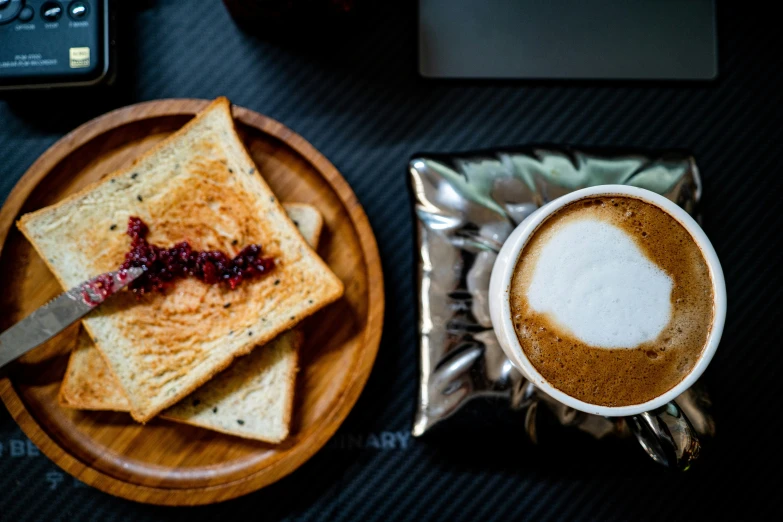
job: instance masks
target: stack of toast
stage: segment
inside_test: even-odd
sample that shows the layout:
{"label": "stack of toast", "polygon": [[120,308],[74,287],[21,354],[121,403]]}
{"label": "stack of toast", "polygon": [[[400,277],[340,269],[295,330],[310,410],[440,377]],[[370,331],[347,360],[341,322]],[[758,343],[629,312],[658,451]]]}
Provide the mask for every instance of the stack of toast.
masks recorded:
{"label": "stack of toast", "polygon": [[166,291],[137,295],[123,290],[85,318],[60,390],[60,405],[75,409],[127,411],[140,423],[157,416],[242,437],[277,443],[289,435],[299,348],[304,337],[298,326],[301,320],[341,297],[344,285],[315,252],[324,221],[318,210],[307,204],[281,204],[264,180],[236,132],[228,100],[220,97],[183,127],[130,165],[59,203],[21,217],[18,225],[65,289],[120,266],[131,243],[124,230],[130,216],[138,216],[149,225],[149,242],[169,246],[187,240],[196,250],[221,250],[235,256],[247,244],[259,244],[276,263],[271,273],[244,282],[235,289],[190,278],[174,282]]}

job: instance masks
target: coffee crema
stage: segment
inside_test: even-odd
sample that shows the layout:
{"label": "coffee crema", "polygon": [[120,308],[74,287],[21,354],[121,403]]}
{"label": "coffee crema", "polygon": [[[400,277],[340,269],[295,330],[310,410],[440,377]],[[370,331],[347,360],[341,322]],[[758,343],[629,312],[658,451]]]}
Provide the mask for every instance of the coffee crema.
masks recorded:
{"label": "coffee crema", "polygon": [[653,204],[629,196],[599,196],[585,198],[568,204],[547,218],[530,237],[516,262],[510,288],[510,309],[516,333],[524,352],[535,368],[552,386],[573,397],[591,404],[614,407],[640,404],[656,398],[674,387],[690,373],[702,354],[710,334],[714,315],[714,291],[710,272],[702,251],[690,234],[674,217]]}

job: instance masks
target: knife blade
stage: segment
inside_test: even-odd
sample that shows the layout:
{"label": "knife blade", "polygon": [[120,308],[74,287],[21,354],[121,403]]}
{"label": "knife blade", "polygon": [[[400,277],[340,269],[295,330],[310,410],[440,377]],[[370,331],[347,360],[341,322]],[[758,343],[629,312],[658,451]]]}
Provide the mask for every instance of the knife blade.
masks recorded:
{"label": "knife blade", "polygon": [[50,339],[100,305],[109,297],[136,279],[145,271],[141,268],[132,267],[126,270],[120,270],[102,274],[70,289],[39,308],[0,335],[0,368]]}

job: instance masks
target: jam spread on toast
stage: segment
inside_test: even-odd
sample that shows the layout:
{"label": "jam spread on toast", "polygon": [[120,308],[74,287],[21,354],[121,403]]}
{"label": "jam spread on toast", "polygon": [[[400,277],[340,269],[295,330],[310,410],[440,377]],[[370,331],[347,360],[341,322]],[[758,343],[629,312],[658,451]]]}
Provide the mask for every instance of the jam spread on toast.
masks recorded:
{"label": "jam spread on toast", "polygon": [[149,243],[146,238],[149,228],[139,217],[129,217],[127,232],[132,241],[130,251],[126,253],[121,269],[141,267],[145,272],[128,286],[139,296],[152,291],[162,291],[177,279],[194,277],[208,284],[223,284],[233,289],[246,280],[258,277],[271,271],[276,264],[273,258],[264,256],[260,245],[252,244],[245,247],[233,258],[221,250],[203,251],[194,250],[187,241],[179,242],[169,249]]}

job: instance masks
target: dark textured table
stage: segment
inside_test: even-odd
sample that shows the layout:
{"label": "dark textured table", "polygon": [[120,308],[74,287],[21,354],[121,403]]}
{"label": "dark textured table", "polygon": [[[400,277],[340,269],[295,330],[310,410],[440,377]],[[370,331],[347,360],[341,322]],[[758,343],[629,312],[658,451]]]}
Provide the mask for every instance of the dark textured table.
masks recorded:
{"label": "dark textured table", "polygon": [[[2,200],[35,158],[67,131],[111,108],[157,98],[228,96],[233,102],[276,118],[306,138],[335,164],[355,190],[375,230],[383,259],[387,294],[387,316],[381,349],[368,385],[351,415],[329,444],[297,472],[260,492],[218,505],[195,508],[167,508],[134,504],[87,487],[61,472],[26,439],[4,408],[0,408],[0,520],[94,520],[178,518],[197,519],[443,520],[586,519],[600,520],[781,518],[783,511],[778,492],[781,455],[772,404],[778,399],[781,373],[780,326],[780,244],[781,226],[779,150],[783,141],[783,85],[773,12],[737,3],[719,5],[720,79],[711,83],[430,82],[417,77],[415,9],[396,2],[365,2],[360,26],[340,34],[328,31],[313,42],[269,42],[240,32],[217,0],[136,2],[123,15],[119,85],[101,94],[43,92],[5,97],[0,103],[0,196]],[[678,475],[657,467],[632,443],[597,441],[553,427],[537,447],[525,441],[521,420],[498,405],[476,403],[420,440],[409,438],[417,382],[416,312],[413,273],[413,229],[406,187],[406,160],[417,151],[452,151],[536,142],[688,149],[695,154],[704,179],[703,224],[723,262],[729,293],[729,313],[722,344],[704,377],[715,403],[718,434],[694,469]]]}

